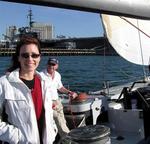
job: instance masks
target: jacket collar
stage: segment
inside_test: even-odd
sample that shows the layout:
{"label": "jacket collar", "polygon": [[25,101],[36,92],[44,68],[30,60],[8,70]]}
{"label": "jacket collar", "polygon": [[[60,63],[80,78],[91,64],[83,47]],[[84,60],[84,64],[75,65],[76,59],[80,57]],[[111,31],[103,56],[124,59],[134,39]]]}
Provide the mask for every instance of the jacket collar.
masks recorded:
{"label": "jacket collar", "polygon": [[[12,82],[22,82],[19,77],[19,71],[20,69],[19,68],[15,70],[7,74],[6,74],[9,81]],[[34,72],[40,77],[41,80],[42,78],[39,73],[38,71]]]}
{"label": "jacket collar", "polygon": [[19,68],[15,70],[7,74],[6,74],[9,81],[12,82],[21,82],[21,80],[19,78]]}

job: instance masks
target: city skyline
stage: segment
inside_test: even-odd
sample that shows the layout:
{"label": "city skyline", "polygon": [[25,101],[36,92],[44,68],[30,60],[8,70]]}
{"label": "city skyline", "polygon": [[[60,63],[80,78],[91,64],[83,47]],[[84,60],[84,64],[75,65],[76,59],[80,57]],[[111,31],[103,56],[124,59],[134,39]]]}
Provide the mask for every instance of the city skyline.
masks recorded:
{"label": "city skyline", "polygon": [[2,40],[2,34],[5,34],[6,30],[7,27],[15,25],[17,27],[25,27],[29,25],[29,20],[27,17],[29,9],[31,9],[33,14],[33,21],[40,23],[44,23],[51,24],[54,26],[55,30],[55,35],[63,35],[67,37],[92,37],[103,36],[103,30],[99,14],[70,10],[56,8],[39,6],[32,5],[22,4],[7,2],[0,2],[0,17],[1,21],[0,26],[1,27],[0,32],[0,37]]}

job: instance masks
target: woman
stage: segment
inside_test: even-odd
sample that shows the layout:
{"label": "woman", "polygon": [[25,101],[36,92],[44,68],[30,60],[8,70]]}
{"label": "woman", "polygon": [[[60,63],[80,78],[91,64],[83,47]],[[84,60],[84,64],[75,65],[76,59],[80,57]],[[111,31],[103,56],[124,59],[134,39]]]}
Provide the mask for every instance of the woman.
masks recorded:
{"label": "woman", "polygon": [[40,49],[40,45],[37,39],[27,36],[22,38],[17,46],[15,54],[13,57],[13,62],[12,66],[8,70],[7,75],[0,77],[0,140],[6,142],[13,144],[21,143],[22,144],[52,144],[55,139],[56,133],[57,133],[55,124],[53,118],[52,102],[49,89],[50,86],[42,79],[36,69],[39,65],[41,53]]}

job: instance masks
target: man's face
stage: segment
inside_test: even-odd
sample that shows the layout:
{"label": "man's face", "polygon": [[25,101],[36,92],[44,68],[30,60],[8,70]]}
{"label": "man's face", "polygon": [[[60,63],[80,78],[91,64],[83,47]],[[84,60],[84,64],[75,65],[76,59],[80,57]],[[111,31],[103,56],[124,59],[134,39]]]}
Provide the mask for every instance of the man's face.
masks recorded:
{"label": "man's face", "polygon": [[48,73],[50,73],[50,74],[54,72],[58,69],[58,64],[51,63],[47,65],[49,66],[47,67],[48,69]]}

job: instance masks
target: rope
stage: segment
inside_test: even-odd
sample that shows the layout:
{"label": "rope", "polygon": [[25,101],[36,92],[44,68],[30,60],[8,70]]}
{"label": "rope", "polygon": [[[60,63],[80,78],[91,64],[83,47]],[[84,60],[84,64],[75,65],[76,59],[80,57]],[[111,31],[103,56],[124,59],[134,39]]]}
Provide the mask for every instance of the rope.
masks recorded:
{"label": "rope", "polygon": [[73,113],[71,105],[73,101],[77,102],[81,102],[85,100],[87,100],[87,94],[85,93],[80,93],[77,98],[76,98],[72,100],[69,96],[69,109],[68,109],[70,112],[72,119],[74,128],[80,127],[80,126],[83,122],[85,119],[84,117],[78,126],[77,126],[74,114]]}
{"label": "rope", "polygon": [[149,38],[150,38],[150,36],[140,29],[135,25],[123,17],[119,17],[124,20],[131,25],[141,32],[146,36]]}
{"label": "rope", "polygon": [[69,96],[69,108],[72,119],[74,128],[78,127],[76,125],[75,117],[72,110],[71,103],[71,98]]}
{"label": "rope", "polygon": [[137,21],[137,26],[130,22],[130,21],[123,17],[119,17],[124,20],[128,23],[134,27],[138,30],[139,39],[140,45],[141,55],[143,66],[143,74],[145,79],[146,77],[146,72],[144,68],[144,61],[142,47],[141,38],[140,31],[142,33],[149,38],[150,38],[150,36],[144,32],[144,31],[139,28],[138,18]]}
{"label": "rope", "polygon": [[[146,73],[144,67],[144,61],[142,48],[141,37],[139,29],[138,32],[140,45],[141,55],[143,66],[143,76],[146,77]],[[137,19],[137,24],[139,28],[139,24]]]}

